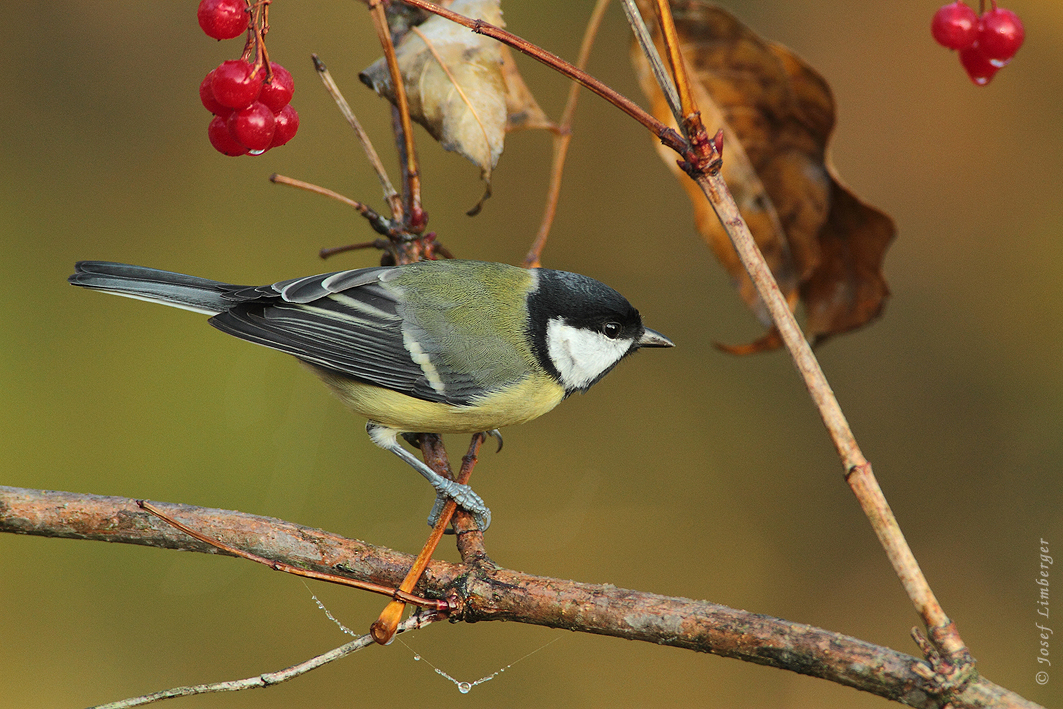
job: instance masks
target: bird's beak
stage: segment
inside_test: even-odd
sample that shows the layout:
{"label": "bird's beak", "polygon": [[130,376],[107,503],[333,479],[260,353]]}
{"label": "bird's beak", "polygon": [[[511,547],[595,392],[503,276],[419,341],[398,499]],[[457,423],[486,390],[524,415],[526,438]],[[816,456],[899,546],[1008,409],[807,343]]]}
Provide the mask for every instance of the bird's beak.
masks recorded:
{"label": "bird's beak", "polygon": [[674,343],[669,339],[656,331],[646,328],[643,335],[636,343],[639,347],[674,347]]}

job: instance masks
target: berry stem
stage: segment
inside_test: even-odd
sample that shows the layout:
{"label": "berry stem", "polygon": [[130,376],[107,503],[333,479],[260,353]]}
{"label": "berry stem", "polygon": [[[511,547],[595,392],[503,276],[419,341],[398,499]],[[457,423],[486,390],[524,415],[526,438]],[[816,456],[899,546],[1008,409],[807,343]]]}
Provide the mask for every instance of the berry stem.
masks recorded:
{"label": "berry stem", "polygon": [[259,0],[250,5],[248,11],[251,15],[251,20],[249,24],[249,34],[240,58],[253,64],[256,75],[260,68],[264,67],[266,72],[266,82],[272,81],[272,73],[269,56],[265,41],[265,36],[269,30],[268,10],[271,0]]}
{"label": "berry stem", "polygon": [[265,67],[266,73],[265,82],[272,82],[273,77],[273,73],[265,40],[265,36],[269,30],[269,21],[268,14],[271,0],[261,0],[256,4],[259,9],[259,20],[256,24],[256,36],[258,51],[257,50],[256,62]]}

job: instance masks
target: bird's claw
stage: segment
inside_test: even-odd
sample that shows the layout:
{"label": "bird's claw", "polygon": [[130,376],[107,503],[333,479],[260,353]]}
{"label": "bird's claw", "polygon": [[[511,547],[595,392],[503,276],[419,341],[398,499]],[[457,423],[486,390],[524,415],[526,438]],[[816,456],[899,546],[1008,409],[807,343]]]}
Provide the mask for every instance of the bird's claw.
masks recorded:
{"label": "bird's claw", "polygon": [[492,429],[492,430],[484,432],[486,436],[491,437],[497,440],[498,444],[497,448],[496,453],[501,451],[503,447],[503,439],[501,434],[498,429]]}
{"label": "bird's claw", "polygon": [[487,530],[491,522],[491,512],[477,493],[472,490],[469,486],[451,481],[447,481],[450,485],[437,489],[437,497],[428,518],[428,525],[434,527],[442,513],[443,508],[448,499],[452,499],[460,507],[471,514],[478,529],[482,532]]}

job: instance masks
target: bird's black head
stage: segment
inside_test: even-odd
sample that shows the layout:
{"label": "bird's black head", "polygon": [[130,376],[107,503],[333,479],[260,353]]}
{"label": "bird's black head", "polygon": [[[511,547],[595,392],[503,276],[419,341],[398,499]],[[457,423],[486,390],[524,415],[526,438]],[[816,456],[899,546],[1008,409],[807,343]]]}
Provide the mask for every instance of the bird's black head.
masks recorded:
{"label": "bird's black head", "polygon": [[577,391],[584,391],[604,376],[623,358],[640,347],[650,346],[663,347],[672,346],[671,342],[657,333],[644,327],[638,311],[617,291],[592,278],[568,272],[539,269],[537,273],[537,287],[528,297],[530,339],[539,363],[565,388],[567,394]]}

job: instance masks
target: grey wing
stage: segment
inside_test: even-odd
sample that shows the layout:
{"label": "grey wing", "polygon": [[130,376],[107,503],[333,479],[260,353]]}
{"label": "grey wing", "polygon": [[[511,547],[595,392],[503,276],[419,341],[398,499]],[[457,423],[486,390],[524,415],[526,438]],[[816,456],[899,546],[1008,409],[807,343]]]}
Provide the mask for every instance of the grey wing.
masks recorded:
{"label": "grey wing", "polygon": [[395,293],[381,284],[380,277],[391,269],[372,268],[340,272],[284,281],[272,285],[233,290],[224,296],[235,303],[230,309],[210,319],[212,325],[234,336],[290,354],[304,361],[357,380],[431,401],[466,404],[430,387],[421,365],[414,360],[404,342],[402,312]]}

